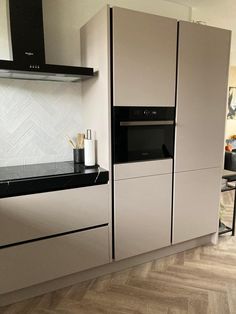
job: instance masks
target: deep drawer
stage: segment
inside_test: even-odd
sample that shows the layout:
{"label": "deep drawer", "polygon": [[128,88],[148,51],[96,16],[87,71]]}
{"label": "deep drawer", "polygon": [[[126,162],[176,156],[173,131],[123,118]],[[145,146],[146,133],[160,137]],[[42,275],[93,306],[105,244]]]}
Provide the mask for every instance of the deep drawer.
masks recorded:
{"label": "deep drawer", "polygon": [[0,294],[6,293],[11,291],[16,290],[46,281],[98,266],[109,262],[109,239],[108,226],[81,232],[68,235],[21,245],[0,250]]}
{"label": "deep drawer", "polygon": [[0,199],[0,246],[4,246],[10,244],[56,234],[103,224],[108,222],[109,192],[109,185],[100,185],[89,187],[52,192],[29,195],[9,198]]}

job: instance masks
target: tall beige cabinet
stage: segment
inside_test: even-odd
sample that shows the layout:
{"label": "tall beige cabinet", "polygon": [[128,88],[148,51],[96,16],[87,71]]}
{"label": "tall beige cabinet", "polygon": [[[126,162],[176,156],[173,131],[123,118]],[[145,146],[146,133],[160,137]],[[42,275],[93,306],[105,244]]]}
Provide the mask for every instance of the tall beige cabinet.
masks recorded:
{"label": "tall beige cabinet", "polygon": [[223,150],[226,106],[230,43],[231,31],[187,22],[179,22],[178,64],[177,83],[176,119],[177,125],[176,130],[174,191],[173,228],[173,243],[178,243],[212,233],[217,232],[221,172],[223,161]]}
{"label": "tall beige cabinet", "polygon": [[[115,7],[112,10],[112,32],[113,86],[113,107],[118,106],[153,107],[175,107],[175,92],[177,37],[177,20],[146,13]],[[152,251],[163,247],[170,246],[171,242],[172,165],[172,158],[169,159],[127,163],[114,165],[114,237],[115,259],[119,260]]]}

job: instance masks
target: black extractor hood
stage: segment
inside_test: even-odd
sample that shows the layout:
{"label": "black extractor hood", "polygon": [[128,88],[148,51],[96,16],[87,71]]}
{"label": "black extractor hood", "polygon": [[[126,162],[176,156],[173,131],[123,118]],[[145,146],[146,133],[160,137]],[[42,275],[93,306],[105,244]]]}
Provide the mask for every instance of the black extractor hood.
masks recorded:
{"label": "black extractor hood", "polygon": [[7,0],[7,6],[11,43],[12,61],[8,60],[0,60],[0,77],[5,78],[39,80],[62,81],[74,82],[84,78],[92,77],[95,74],[93,68],[82,67],[50,64],[46,64],[45,57],[44,31],[43,22],[43,13],[42,0]]}

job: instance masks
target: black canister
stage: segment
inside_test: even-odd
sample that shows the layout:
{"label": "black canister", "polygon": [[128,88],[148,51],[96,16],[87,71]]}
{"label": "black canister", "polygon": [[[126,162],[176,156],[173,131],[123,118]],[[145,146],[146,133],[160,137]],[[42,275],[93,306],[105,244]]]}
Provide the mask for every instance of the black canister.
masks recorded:
{"label": "black canister", "polygon": [[83,164],[84,162],[84,149],[73,149],[74,163],[79,164]]}

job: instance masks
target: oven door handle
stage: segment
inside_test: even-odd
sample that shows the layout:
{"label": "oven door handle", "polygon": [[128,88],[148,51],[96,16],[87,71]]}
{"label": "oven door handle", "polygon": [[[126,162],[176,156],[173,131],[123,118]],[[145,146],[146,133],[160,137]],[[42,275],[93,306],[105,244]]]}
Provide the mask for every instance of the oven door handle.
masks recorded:
{"label": "oven door handle", "polygon": [[174,121],[172,120],[161,120],[159,121],[122,121],[120,122],[120,126],[152,126],[169,125],[174,125]]}

